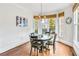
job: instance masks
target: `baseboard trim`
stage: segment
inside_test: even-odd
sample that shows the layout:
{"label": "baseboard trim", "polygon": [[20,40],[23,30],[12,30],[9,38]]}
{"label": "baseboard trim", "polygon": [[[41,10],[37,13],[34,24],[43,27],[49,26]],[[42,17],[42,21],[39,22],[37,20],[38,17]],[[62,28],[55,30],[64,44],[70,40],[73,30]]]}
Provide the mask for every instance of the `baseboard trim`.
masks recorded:
{"label": "baseboard trim", "polygon": [[77,56],[77,54],[72,43],[67,42],[63,40],[57,40],[57,42],[60,42],[71,47],[72,52],[73,56]]}
{"label": "baseboard trim", "polygon": [[21,46],[26,44],[30,42],[28,41],[26,42],[21,44],[17,46],[5,51],[1,53],[0,54],[6,53],[6,52],[14,49]]}
{"label": "baseboard trim", "polygon": [[69,46],[73,47],[73,44],[69,42],[65,41],[61,39],[60,39],[56,41],[61,42]]}
{"label": "baseboard trim", "polygon": [[79,57],[78,48],[78,47],[75,43],[74,41],[73,47],[77,57],[78,55]]}
{"label": "baseboard trim", "polygon": [[73,51],[71,51],[75,54],[72,55],[77,56],[78,56],[76,50],[74,49],[74,45],[73,47]]}

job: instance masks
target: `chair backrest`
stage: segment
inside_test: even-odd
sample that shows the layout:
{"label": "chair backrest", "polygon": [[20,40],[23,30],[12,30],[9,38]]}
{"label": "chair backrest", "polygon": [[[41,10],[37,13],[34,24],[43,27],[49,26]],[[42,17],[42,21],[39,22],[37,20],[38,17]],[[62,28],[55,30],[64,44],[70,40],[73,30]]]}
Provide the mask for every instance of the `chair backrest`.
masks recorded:
{"label": "chair backrest", "polygon": [[57,35],[55,32],[54,35],[53,43],[55,43]]}
{"label": "chair backrest", "polygon": [[30,36],[30,39],[31,45],[35,43],[38,38],[38,36]]}
{"label": "chair backrest", "polygon": [[55,43],[57,34],[54,32],[51,33],[53,39],[53,43]]}
{"label": "chair backrest", "polygon": [[31,33],[31,36],[34,36],[34,33]]}
{"label": "chair backrest", "polygon": [[45,34],[50,35],[50,32],[45,32]]}

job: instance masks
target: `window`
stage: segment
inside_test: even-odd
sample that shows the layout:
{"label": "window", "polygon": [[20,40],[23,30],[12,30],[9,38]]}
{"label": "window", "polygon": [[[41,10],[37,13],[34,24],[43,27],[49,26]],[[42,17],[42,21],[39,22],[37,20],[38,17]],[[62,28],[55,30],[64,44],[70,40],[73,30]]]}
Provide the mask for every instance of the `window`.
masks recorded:
{"label": "window", "polygon": [[64,19],[64,17],[59,17],[59,37],[63,37],[63,31],[62,33],[63,27],[63,22],[62,22]]}
{"label": "window", "polygon": [[55,18],[49,18],[49,27],[51,32],[55,32]]}
{"label": "window", "polygon": [[49,26],[48,22],[49,24],[49,19],[45,18],[47,19],[42,19],[42,33],[44,33],[48,31],[48,24]]}
{"label": "window", "polygon": [[63,36],[63,30],[62,32],[63,28],[64,23],[63,25],[64,21],[63,23],[64,19],[64,12],[62,12],[58,14],[59,22],[59,37],[62,38]]}
{"label": "window", "polygon": [[35,33],[38,33],[38,19],[34,19],[34,23]]}
{"label": "window", "polygon": [[77,14],[78,18],[77,16],[78,23],[77,28],[77,39],[79,43],[79,9],[78,11],[78,16]]}
{"label": "window", "polygon": [[76,16],[77,14],[75,10],[74,13],[74,38],[77,42],[77,22],[76,18],[78,18]]}
{"label": "window", "polygon": [[42,19],[42,33],[49,32],[49,31],[54,32],[55,30],[55,18],[45,18],[47,19]]}
{"label": "window", "polygon": [[54,15],[50,15],[42,16],[41,15],[42,19],[39,18],[39,16],[34,16],[34,27],[35,33],[43,33],[44,34],[46,32],[50,32],[48,31],[54,32],[55,30],[55,24],[56,14]]}
{"label": "window", "polygon": [[74,33],[74,38],[78,43],[79,41],[79,6],[75,9],[74,14],[74,31],[75,35]]}

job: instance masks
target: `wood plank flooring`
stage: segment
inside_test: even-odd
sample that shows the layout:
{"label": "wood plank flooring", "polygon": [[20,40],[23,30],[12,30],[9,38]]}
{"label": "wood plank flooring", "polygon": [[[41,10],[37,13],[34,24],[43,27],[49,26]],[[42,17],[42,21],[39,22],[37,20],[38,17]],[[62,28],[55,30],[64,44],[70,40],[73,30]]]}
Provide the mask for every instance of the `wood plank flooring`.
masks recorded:
{"label": "wood plank flooring", "polygon": [[[43,53],[39,53],[39,56],[72,56],[73,55],[72,50],[72,48],[62,43],[58,42],[56,42],[56,53],[54,55],[53,52],[52,46],[50,46],[50,50],[48,51],[43,51]],[[24,44],[22,45],[12,49],[1,54],[0,55],[1,56],[29,56],[30,52],[30,43],[25,44],[27,43]],[[36,51],[34,52],[33,50],[32,55],[32,56],[36,56]]]}

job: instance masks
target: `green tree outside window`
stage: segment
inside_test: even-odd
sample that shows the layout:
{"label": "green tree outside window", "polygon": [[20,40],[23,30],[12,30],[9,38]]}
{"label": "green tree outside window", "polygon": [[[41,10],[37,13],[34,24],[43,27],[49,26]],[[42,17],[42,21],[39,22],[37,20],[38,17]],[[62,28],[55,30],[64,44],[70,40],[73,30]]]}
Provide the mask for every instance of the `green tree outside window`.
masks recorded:
{"label": "green tree outside window", "polygon": [[49,25],[50,31],[54,32],[55,30],[55,19],[54,18],[50,18],[49,21]]}

